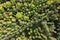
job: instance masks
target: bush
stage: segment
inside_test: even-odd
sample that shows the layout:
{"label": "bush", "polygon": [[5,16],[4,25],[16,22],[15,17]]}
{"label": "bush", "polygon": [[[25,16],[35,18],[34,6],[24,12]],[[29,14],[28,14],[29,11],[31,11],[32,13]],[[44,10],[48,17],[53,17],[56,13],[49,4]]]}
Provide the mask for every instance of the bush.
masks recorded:
{"label": "bush", "polygon": [[60,1],[58,0],[2,0],[4,1],[0,0],[0,40],[60,40],[60,13],[59,15],[60,11],[59,13],[60,9]]}

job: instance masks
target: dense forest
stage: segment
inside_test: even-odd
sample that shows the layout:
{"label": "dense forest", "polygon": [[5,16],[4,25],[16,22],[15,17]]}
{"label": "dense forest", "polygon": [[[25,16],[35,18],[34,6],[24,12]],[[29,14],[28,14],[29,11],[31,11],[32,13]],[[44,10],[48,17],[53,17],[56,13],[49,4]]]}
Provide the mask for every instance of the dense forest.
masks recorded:
{"label": "dense forest", "polygon": [[60,0],[0,0],[0,40],[60,40]]}

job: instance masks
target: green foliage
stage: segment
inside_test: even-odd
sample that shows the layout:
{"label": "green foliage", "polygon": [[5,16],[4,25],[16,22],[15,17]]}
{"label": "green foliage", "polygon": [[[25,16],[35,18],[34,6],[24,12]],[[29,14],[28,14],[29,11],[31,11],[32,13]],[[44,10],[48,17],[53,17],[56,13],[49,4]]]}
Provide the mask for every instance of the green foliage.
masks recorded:
{"label": "green foliage", "polygon": [[0,40],[60,40],[60,11],[59,13],[60,9],[60,0],[0,0]]}
{"label": "green foliage", "polygon": [[22,13],[18,12],[17,11],[16,17],[18,18],[22,18],[23,17]]}

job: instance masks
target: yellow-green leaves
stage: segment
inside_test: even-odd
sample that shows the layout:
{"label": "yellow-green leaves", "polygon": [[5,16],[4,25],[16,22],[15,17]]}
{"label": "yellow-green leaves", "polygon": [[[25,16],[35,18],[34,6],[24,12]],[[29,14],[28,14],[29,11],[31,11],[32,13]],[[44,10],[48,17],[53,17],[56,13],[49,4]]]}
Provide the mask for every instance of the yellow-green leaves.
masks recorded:
{"label": "yellow-green leaves", "polygon": [[30,18],[28,16],[24,16],[24,20],[28,20]]}
{"label": "yellow-green leaves", "polygon": [[27,40],[27,38],[23,35],[22,35],[18,37],[17,36],[16,40]]}
{"label": "yellow-green leaves", "polygon": [[9,0],[13,3],[15,3],[16,0]]}
{"label": "yellow-green leaves", "polygon": [[36,6],[34,4],[30,4],[30,7],[33,8]]}
{"label": "yellow-green leaves", "polygon": [[50,40],[57,40],[57,39],[53,37],[49,37]]}
{"label": "yellow-green leaves", "polygon": [[2,7],[0,7],[0,10],[2,10]]}
{"label": "yellow-green leaves", "polygon": [[23,13],[19,12],[17,12],[16,17],[18,18],[22,18],[24,20],[28,20],[30,18],[27,16],[23,15]]}
{"label": "yellow-green leaves", "polygon": [[16,8],[19,9],[20,8],[22,4],[18,2],[17,4],[16,2]]}
{"label": "yellow-green leaves", "polygon": [[9,31],[13,28],[8,28],[5,30]]}
{"label": "yellow-green leaves", "polygon": [[60,5],[56,8],[59,9],[60,9]]}
{"label": "yellow-green leaves", "polygon": [[60,3],[60,0],[54,0],[59,3]]}
{"label": "yellow-green leaves", "polygon": [[23,5],[27,7],[29,5],[27,3],[23,3],[25,4]]}
{"label": "yellow-green leaves", "polygon": [[[1,2],[2,0],[0,2],[0,40],[57,40],[55,39],[59,40],[60,31],[59,33],[60,29],[60,17],[59,12],[60,14],[59,10],[60,12],[60,6],[58,2],[60,1],[60,0],[54,0],[56,1],[52,0],[13,0],[7,1],[9,0],[3,0],[5,1]],[[57,36],[55,36],[56,33]]]}
{"label": "yellow-green leaves", "polygon": [[55,1],[52,0],[48,0],[46,3],[49,5],[53,3]]}
{"label": "yellow-green leaves", "polygon": [[41,34],[42,38],[45,40],[47,40],[47,36],[43,34]]}
{"label": "yellow-green leaves", "polygon": [[46,21],[44,21],[42,22],[43,28],[45,31],[47,36],[50,35],[49,27],[48,26]]}
{"label": "yellow-green leaves", "polygon": [[7,0],[6,5],[10,5],[12,4],[8,1]]}
{"label": "yellow-green leaves", "polygon": [[0,11],[4,11],[4,9],[1,5],[0,7]]}
{"label": "yellow-green leaves", "polygon": [[17,6],[21,6],[21,4],[19,2],[15,5]]}
{"label": "yellow-green leaves", "polygon": [[22,18],[23,16],[21,12],[17,12],[16,17],[18,18]]}
{"label": "yellow-green leaves", "polygon": [[15,38],[11,38],[10,40],[15,40]]}
{"label": "yellow-green leaves", "polygon": [[4,3],[4,7],[10,7],[11,6],[11,2],[7,1],[8,2]]}
{"label": "yellow-green leaves", "polygon": [[20,37],[16,38],[16,40],[23,40],[21,39],[23,38]]}

